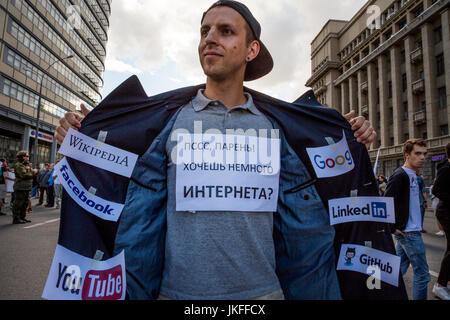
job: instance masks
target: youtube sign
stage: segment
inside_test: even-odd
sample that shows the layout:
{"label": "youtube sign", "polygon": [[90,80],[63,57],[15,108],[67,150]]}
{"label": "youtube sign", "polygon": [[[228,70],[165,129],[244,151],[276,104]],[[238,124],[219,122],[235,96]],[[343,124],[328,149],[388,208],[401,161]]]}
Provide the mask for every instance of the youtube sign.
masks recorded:
{"label": "youtube sign", "polygon": [[108,260],[100,261],[95,261],[91,258],[80,255],[61,246],[57,245],[54,257],[47,280],[42,297],[49,300],[124,300],[126,295],[126,279],[124,251]]}
{"label": "youtube sign", "polygon": [[111,269],[102,271],[98,271],[90,270],[86,275],[85,281],[83,286],[82,295],[82,300],[118,300],[122,297],[123,291],[122,267],[119,265]]}

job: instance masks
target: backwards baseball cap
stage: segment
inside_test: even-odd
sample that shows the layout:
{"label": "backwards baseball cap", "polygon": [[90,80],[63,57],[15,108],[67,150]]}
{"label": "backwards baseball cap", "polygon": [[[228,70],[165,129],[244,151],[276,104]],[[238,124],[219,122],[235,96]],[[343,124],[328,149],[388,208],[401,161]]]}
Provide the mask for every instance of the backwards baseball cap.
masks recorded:
{"label": "backwards baseball cap", "polygon": [[244,81],[250,81],[258,79],[271,72],[273,68],[274,63],[271,55],[266,47],[260,39],[261,33],[261,27],[259,23],[255,18],[250,11],[247,6],[237,1],[227,0],[221,0],[214,3],[203,15],[201,22],[203,21],[207,13],[212,9],[219,6],[226,6],[231,8],[237,11],[246,21],[250,27],[254,35],[255,39],[259,41],[260,45],[260,51],[258,55],[255,59],[248,63],[245,74]]}

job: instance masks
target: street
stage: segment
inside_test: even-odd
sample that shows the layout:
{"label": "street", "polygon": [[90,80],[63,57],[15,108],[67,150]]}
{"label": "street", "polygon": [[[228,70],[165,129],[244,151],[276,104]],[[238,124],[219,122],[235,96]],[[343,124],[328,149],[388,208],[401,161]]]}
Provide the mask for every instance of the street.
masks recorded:
{"label": "street", "polygon": [[[37,200],[33,198],[33,213],[26,217],[33,222],[21,225],[12,225],[11,211],[8,204],[4,210],[8,216],[0,216],[0,300],[40,300],[57,243],[59,227],[59,210],[52,208],[46,208],[42,206],[36,207]],[[437,300],[432,293],[433,286],[436,281],[440,268],[441,259],[445,250],[445,238],[434,235],[438,230],[433,212],[429,210],[426,214],[424,227],[429,233],[422,234],[427,252],[427,258],[430,270],[431,278],[429,285],[428,300]],[[412,298],[412,272],[410,267],[404,278],[408,292],[408,296]],[[9,203],[9,196],[6,201]]]}

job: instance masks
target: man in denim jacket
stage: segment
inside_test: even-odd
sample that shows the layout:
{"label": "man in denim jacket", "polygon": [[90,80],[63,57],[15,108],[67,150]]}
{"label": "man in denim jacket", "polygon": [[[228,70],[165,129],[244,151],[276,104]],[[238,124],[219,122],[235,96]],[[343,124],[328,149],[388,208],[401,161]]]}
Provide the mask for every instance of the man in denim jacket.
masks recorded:
{"label": "man in denim jacket", "polygon": [[[132,77],[120,86],[90,113],[82,106],[85,118],[70,112],[61,120],[55,136],[61,144],[70,127],[94,138],[100,130],[108,130],[108,143],[140,155],[130,180],[68,160],[83,185],[93,184],[91,175],[102,188],[97,190],[105,199],[126,204],[118,224],[106,223],[72,208],[77,206],[67,196],[62,207],[62,220],[59,244],[89,257],[98,249],[106,253],[105,259],[125,250],[127,274],[127,296],[132,299],[317,299],[363,298],[374,294],[361,287],[363,277],[343,272],[341,283],[350,283],[357,278],[359,290],[340,287],[335,266],[335,252],[340,243],[354,241],[358,233],[350,227],[338,233],[330,226],[324,195],[330,198],[348,193],[356,188],[363,194],[376,195],[376,187],[367,152],[362,144],[370,144],[377,136],[369,122],[362,117],[352,119],[353,113],[346,116],[350,124],[334,110],[323,108],[317,104],[309,109],[303,103],[304,99],[315,102],[309,94],[291,105],[245,88],[243,82],[257,79],[269,73],[273,66],[272,58],[260,39],[261,27],[246,6],[236,1],[218,1],[203,15],[199,48],[200,61],[207,78],[207,85],[182,89],[148,98],[136,78]],[[204,212],[176,211],[173,191],[175,180],[170,149],[174,130],[184,127],[191,133],[194,122],[199,120],[209,129],[279,129],[281,167],[277,212],[219,212],[205,208]],[[342,131],[346,140],[352,139],[348,147],[362,167],[334,180],[337,184],[333,186],[330,180],[317,181],[311,174],[313,170],[304,152],[296,151],[307,142],[312,146],[320,146],[324,137],[342,140]],[[381,223],[370,229],[363,226],[367,236],[393,252],[392,240]],[[86,227],[97,231],[82,239],[78,236]],[[304,129],[295,121],[300,115],[305,124]],[[324,122],[337,129],[331,135]],[[402,297],[402,293],[394,290],[392,297]],[[391,297],[383,290],[384,298]],[[315,132],[311,139],[311,126]]]}

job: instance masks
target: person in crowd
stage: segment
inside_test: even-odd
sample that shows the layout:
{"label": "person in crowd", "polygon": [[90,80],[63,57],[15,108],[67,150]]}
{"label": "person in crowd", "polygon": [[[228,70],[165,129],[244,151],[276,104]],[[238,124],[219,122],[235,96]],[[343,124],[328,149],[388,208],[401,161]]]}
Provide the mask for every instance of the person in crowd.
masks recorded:
{"label": "person in crowd", "polygon": [[[55,195],[56,209],[59,209],[61,201],[63,188],[59,178],[57,174],[55,174],[53,175],[54,187]],[[59,162],[58,160],[57,163]]]}
{"label": "person in crowd", "polygon": [[32,184],[33,175],[38,174],[37,170],[29,168],[29,153],[23,150],[18,152],[16,156],[17,160],[14,166],[14,170],[16,178],[14,185],[14,191],[15,197],[13,209],[13,224],[22,224],[27,222],[31,222],[31,220],[26,219],[26,211],[28,206],[29,194],[31,190]]}
{"label": "person in crowd", "polygon": [[[38,206],[42,205],[44,202],[44,193],[46,193],[48,185],[48,181],[45,181],[45,177],[49,171],[49,164],[47,163],[45,163],[43,169],[40,170],[38,175],[37,176],[37,181],[39,185],[39,193],[40,193],[39,197],[39,201],[37,205]],[[48,193],[47,195],[47,204],[48,202]]]}
{"label": "person in crowd", "polygon": [[443,228],[439,221],[439,220],[436,219],[437,226],[439,230],[439,231],[434,234],[440,237],[444,237],[445,235],[444,229]]}
{"label": "person in crowd", "polygon": [[[7,181],[12,181],[13,183],[15,179],[9,176],[9,174],[8,174],[11,170],[8,166],[6,159],[0,159],[1,165],[2,163],[1,170],[1,176],[0,180],[2,180],[6,183],[4,183],[4,188],[3,188],[0,183],[0,191],[1,193],[1,189],[4,189],[4,195],[1,195],[5,197],[6,197],[7,191],[6,185]],[[14,193],[12,192],[11,196],[10,205],[12,209],[12,207],[14,199]],[[1,209],[5,203],[3,201],[0,205],[0,215],[5,215],[1,210]]]}
{"label": "person in crowd", "polygon": [[[35,193],[34,197],[35,199],[39,199],[40,197],[40,187],[38,179],[38,175],[33,178],[33,184],[35,187]],[[37,165],[35,169],[37,169],[39,172],[40,165]]]}
{"label": "person in crowd", "polygon": [[[431,202],[431,208],[433,211],[433,212],[434,217],[437,209],[437,206],[439,202],[439,200],[432,192],[433,188],[436,178],[435,179],[433,183],[430,187],[429,192],[429,198]],[[434,234],[438,236],[441,237],[445,236],[445,234],[442,227],[437,218],[436,219],[436,223],[439,231]]]}
{"label": "person in crowd", "polygon": [[387,182],[386,178],[382,175],[381,174],[378,178],[379,189],[381,194],[384,194],[387,184]]}
{"label": "person in crowd", "polygon": [[426,142],[422,139],[410,139],[403,144],[403,153],[405,162],[403,166],[395,170],[393,174],[389,179],[384,196],[394,198],[395,214],[395,223],[392,228],[396,242],[396,253],[401,259],[400,269],[402,274],[405,275],[410,264],[412,265],[414,277],[413,284],[413,300],[427,300],[427,287],[428,283],[431,279],[427,262],[425,248],[421,233],[422,227],[422,221],[420,205],[420,192],[416,171],[423,167],[427,154],[427,147]]}
{"label": "person in crowd", "polygon": [[7,166],[6,159],[2,158],[3,159],[0,159],[1,164],[0,171],[0,216],[6,215],[7,214],[3,212],[4,201],[2,200],[6,198],[6,181],[5,177],[7,174]]}
{"label": "person in crowd", "polygon": [[54,207],[55,198],[54,183],[53,179],[54,169],[54,163],[49,164],[49,169],[44,178],[47,184],[46,193],[47,191],[47,202],[45,206],[50,208]]}
{"label": "person in crowd", "polygon": [[436,218],[441,225],[446,237],[447,244],[446,251],[442,260],[438,279],[433,288],[432,292],[438,297],[444,300],[450,300],[450,142],[446,146],[446,152],[448,159],[447,163],[442,166],[439,170],[432,191],[435,196],[440,200],[436,210]]}
{"label": "person in crowd", "polygon": [[[33,177],[32,192],[31,190],[30,197],[33,198],[37,198],[38,194],[39,184],[37,180],[37,175]],[[39,167],[38,165],[37,168]]]}

